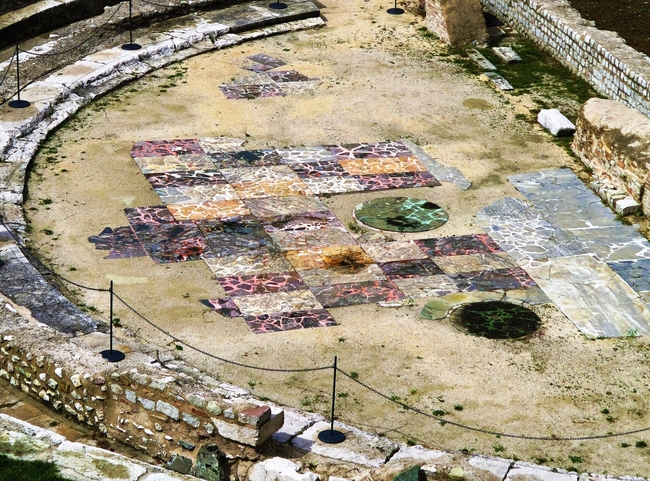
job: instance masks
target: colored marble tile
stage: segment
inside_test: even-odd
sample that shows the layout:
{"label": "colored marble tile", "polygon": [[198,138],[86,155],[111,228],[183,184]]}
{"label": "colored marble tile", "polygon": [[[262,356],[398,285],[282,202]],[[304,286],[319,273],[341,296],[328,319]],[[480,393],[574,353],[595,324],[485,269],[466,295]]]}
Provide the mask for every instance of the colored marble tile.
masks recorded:
{"label": "colored marble tile", "polygon": [[256,75],[248,76],[241,78],[230,83],[225,85],[230,87],[251,86],[261,86],[271,84],[274,82],[266,72],[258,72]]}
{"label": "colored marble tile", "polygon": [[238,196],[235,191],[226,181],[219,171],[187,171],[183,172],[152,174],[146,175],[147,179],[161,199],[166,204],[199,203],[212,201],[237,200]]}
{"label": "colored marble tile", "polygon": [[497,252],[499,253],[476,254],[449,256],[439,256],[435,257],[435,263],[446,273],[453,273],[472,272],[513,268],[518,267],[516,261],[505,252]]}
{"label": "colored marble tile", "polygon": [[639,295],[604,262],[593,255],[572,256],[553,258],[546,260],[532,260],[525,267],[527,271],[544,292],[578,328],[588,338],[614,337],[627,337],[631,331],[644,336],[650,334],[650,312]]}
{"label": "colored marble tile", "polygon": [[294,164],[298,164],[306,162],[323,162],[336,160],[334,156],[323,146],[316,146],[312,147],[293,147],[277,149],[277,151],[282,158],[282,163],[290,165]]}
{"label": "colored marble tile", "polygon": [[403,173],[370,175],[354,176],[364,188],[364,190],[381,190],[405,188],[428,187],[441,186],[440,182],[432,175],[428,172],[407,172]]}
{"label": "colored marble tile", "polygon": [[243,296],[276,292],[289,291],[306,288],[305,284],[299,275],[294,272],[257,274],[245,276],[218,278],[218,282],[223,288],[226,294],[230,296]]}
{"label": "colored marble tile", "polygon": [[222,169],[223,175],[242,199],[266,197],[294,196],[299,195],[314,195],[311,191],[293,171],[289,166],[282,165],[253,168],[226,168]]}
{"label": "colored marble tile", "polygon": [[144,175],[145,174],[168,173],[175,172],[201,170],[201,171],[213,169],[216,167],[206,155],[203,154],[199,155],[187,155],[156,157],[136,157],[134,160]]}
{"label": "colored marble tile", "polygon": [[356,242],[352,236],[344,230],[336,228],[323,228],[323,229],[300,231],[281,231],[268,233],[279,248],[284,251],[303,250],[322,247],[352,245],[356,245]]}
{"label": "colored marble tile", "polygon": [[274,68],[273,66],[256,63],[251,63],[242,66],[243,69],[248,70],[259,73],[260,72],[265,72]]}
{"label": "colored marble tile", "polygon": [[328,194],[352,192],[364,191],[364,187],[359,181],[352,177],[321,177],[311,178],[302,178],[305,185],[315,194]]}
{"label": "colored marble tile", "polygon": [[95,244],[95,249],[100,250],[110,250],[109,254],[103,258],[108,259],[112,259],[138,257],[147,255],[143,247],[130,226],[118,227],[114,229],[107,227],[98,235],[89,237],[88,241]]}
{"label": "colored marble tile", "polygon": [[275,71],[268,72],[268,76],[274,81],[279,83],[286,82],[301,82],[305,81],[310,80],[308,77],[294,70],[277,70]]}
{"label": "colored marble tile", "polygon": [[404,157],[413,155],[412,151],[402,142],[379,142],[375,143],[359,143],[335,145],[326,147],[334,156],[340,159],[384,158],[389,157]]}
{"label": "colored marble tile", "polygon": [[297,95],[314,94],[317,88],[322,82],[318,79],[311,79],[307,81],[293,82],[285,82],[278,84],[282,89],[285,94],[292,95]]}
{"label": "colored marble tile", "polygon": [[447,167],[440,164],[423,150],[420,146],[406,139],[402,139],[401,141],[406,147],[410,149],[427,168],[430,173],[437,179],[442,182],[448,182],[453,183],[463,190],[467,190],[471,186],[471,182],[463,176],[459,170],[453,167]]}
{"label": "colored marble tile", "polygon": [[408,157],[375,158],[371,157],[356,159],[339,159],[340,164],[349,174],[361,176],[383,174],[391,174],[409,172],[427,172],[426,167],[413,155]]}
{"label": "colored marble tile", "polygon": [[264,84],[260,85],[242,85],[236,86],[224,85],[220,85],[219,88],[227,99],[246,100],[251,100],[261,98],[285,96],[285,92],[281,88],[274,84]]}
{"label": "colored marble tile", "polygon": [[207,242],[194,222],[175,222],[166,208],[162,207],[148,208],[124,209],[135,233],[148,255],[157,263],[181,262],[200,259],[207,248]]}
{"label": "colored marble tile", "polygon": [[131,157],[135,158],[146,157],[163,157],[170,156],[191,155],[193,154],[200,155],[205,153],[197,139],[181,139],[179,140],[170,140],[150,141],[136,142],[131,151]]}
{"label": "colored marble tile", "polygon": [[226,180],[218,170],[197,170],[195,171],[190,171],[170,172],[150,174],[144,175],[155,190],[157,188],[178,187],[184,187],[207,186],[219,184],[226,184]]}
{"label": "colored marble tile", "polygon": [[272,68],[276,68],[287,64],[279,59],[275,58],[263,53],[259,53],[248,57],[247,58],[257,63],[269,66]]}
{"label": "colored marble tile", "polygon": [[175,219],[180,221],[183,220],[211,220],[218,219],[222,220],[231,219],[236,219],[250,214],[250,212],[244,203],[239,200],[225,200],[223,201],[213,201],[194,204],[171,204],[167,206]]}
{"label": "colored marble tile", "polygon": [[291,167],[296,174],[301,178],[320,177],[349,177],[350,175],[341,165],[338,160],[333,159],[331,160],[315,160],[307,162],[297,162],[290,164]]}
{"label": "colored marble tile", "polygon": [[262,218],[283,215],[290,215],[329,210],[321,200],[316,197],[302,196],[290,196],[259,198],[245,199],[244,202],[255,217]]}
{"label": "colored marble tile", "polygon": [[206,154],[221,152],[228,152],[239,151],[241,147],[246,141],[242,139],[221,136],[219,137],[208,137],[197,139],[200,145]]}
{"label": "colored marble tile", "polygon": [[285,253],[287,259],[295,269],[299,271],[315,269],[342,267],[362,266],[374,263],[373,259],[365,253],[363,249],[357,245],[349,245],[345,246],[335,246],[293,251],[289,251]]}
{"label": "colored marble tile", "polygon": [[438,297],[453,293],[458,292],[458,287],[450,278],[445,275],[432,275],[434,276],[410,277],[393,279],[394,284],[402,291],[405,296],[414,298],[429,297]]}
{"label": "colored marble tile", "polygon": [[426,259],[428,256],[416,245],[414,241],[410,240],[408,241],[380,242],[376,243],[365,243],[360,245],[363,249],[375,262],[380,263],[420,259]]}
{"label": "colored marble tile", "polygon": [[377,264],[360,264],[359,265],[341,266],[336,266],[300,271],[300,275],[304,281],[308,286],[318,286],[338,284],[360,283],[372,281],[383,281],[387,278]]}
{"label": "colored marble tile", "polygon": [[254,275],[293,271],[292,267],[283,255],[276,253],[259,252],[246,255],[234,255],[219,257],[214,257],[210,255],[204,255],[203,259],[216,278]]}
{"label": "colored marble tile", "polygon": [[405,297],[403,293],[398,289],[392,281],[388,280],[382,281],[373,281],[360,283],[340,284],[309,287],[315,296],[324,307],[335,307],[367,303],[399,301]]}
{"label": "colored marble tile", "polygon": [[481,291],[518,289],[537,285],[522,268],[510,268],[508,269],[500,269],[488,271],[452,273],[446,275],[453,280],[460,291]]}
{"label": "colored marble tile", "polygon": [[438,275],[443,274],[443,271],[433,262],[429,259],[418,259],[414,260],[410,260],[389,262],[380,264],[381,271],[391,280],[415,277]]}
{"label": "colored marble tile", "polygon": [[244,318],[250,328],[257,334],[308,328],[336,326],[337,324],[328,311],[324,309],[314,309],[308,311],[268,314],[264,314],[256,316],[245,316]]}
{"label": "colored marble tile", "polygon": [[[175,219],[169,210],[166,206],[154,206],[150,207],[132,208],[127,208],[124,210],[129,223],[133,226],[144,224],[162,225],[161,224],[173,223]],[[137,232],[136,226],[134,229]]]}
{"label": "colored marble tile", "polygon": [[476,254],[499,252],[503,252],[498,245],[486,234],[472,234],[468,235],[427,239],[415,240],[415,242],[428,256],[446,256]]}
{"label": "colored marble tile", "polygon": [[338,228],[344,230],[344,226],[336,216],[330,211],[316,212],[278,216],[265,219],[263,223],[264,229],[267,233],[285,231],[294,231],[313,230],[327,228]]}
{"label": "colored marble tile", "polygon": [[448,219],[446,211],[436,204],[426,200],[402,197],[383,197],[369,200],[356,206],[354,212],[355,218],[360,222],[371,227],[382,230],[401,232],[420,232],[434,229],[444,224]]}
{"label": "colored marble tile", "polygon": [[323,309],[323,307],[310,290],[294,290],[292,291],[287,291],[263,294],[257,294],[245,296],[235,297],[234,301],[244,316],[258,316],[268,314],[306,311],[316,309]]}
{"label": "colored marble tile", "polygon": [[264,253],[268,253],[276,250],[275,246],[272,240],[264,230],[260,222],[251,216],[247,216],[230,221],[226,220],[222,221],[197,221],[197,225],[204,235],[213,255],[217,257],[223,257],[244,254],[251,256]]}
{"label": "colored marble tile", "polygon": [[225,298],[202,300],[200,302],[210,308],[216,311],[220,314],[225,317],[241,317],[241,313],[239,309],[235,303],[232,297],[227,297]]}
{"label": "colored marble tile", "polygon": [[259,149],[261,150],[224,152],[215,152],[207,154],[213,163],[220,169],[251,167],[274,166],[282,163],[282,157],[273,149]]}
{"label": "colored marble tile", "polygon": [[154,189],[164,204],[200,204],[208,202],[215,202],[239,200],[239,197],[234,189],[228,184],[219,184],[212,186],[199,186],[184,188],[174,188]]}

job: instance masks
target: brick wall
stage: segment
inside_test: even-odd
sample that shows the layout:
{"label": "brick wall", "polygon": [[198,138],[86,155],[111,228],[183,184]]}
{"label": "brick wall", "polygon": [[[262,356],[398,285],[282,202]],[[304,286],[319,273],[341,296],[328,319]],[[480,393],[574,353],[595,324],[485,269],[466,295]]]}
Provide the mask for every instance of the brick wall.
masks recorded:
{"label": "brick wall", "polygon": [[566,66],[589,82],[598,92],[637,110],[650,118],[650,58],[632,49],[614,32],[601,31],[592,26],[586,21],[564,0],[482,0],[484,7],[495,15],[531,38],[537,43],[548,50]]}

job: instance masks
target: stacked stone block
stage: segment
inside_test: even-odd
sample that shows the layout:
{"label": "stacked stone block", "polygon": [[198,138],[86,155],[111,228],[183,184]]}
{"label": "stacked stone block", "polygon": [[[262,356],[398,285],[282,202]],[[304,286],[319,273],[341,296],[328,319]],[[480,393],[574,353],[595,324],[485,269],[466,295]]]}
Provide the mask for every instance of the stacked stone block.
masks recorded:
{"label": "stacked stone block", "polygon": [[587,80],[598,92],[614,100],[618,100],[650,117],[650,58],[625,45],[625,41],[613,32],[600,31],[581,18],[578,12],[570,7],[569,3],[564,0],[482,0],[484,7],[523,33],[548,50],[561,62],[575,73]]}
{"label": "stacked stone block", "polygon": [[576,132],[572,146],[574,151],[593,172],[594,178],[591,187],[620,214],[631,214],[643,204],[643,210],[646,215],[650,214],[650,195],[647,190],[650,186],[650,119],[617,101],[594,98],[585,103],[580,110],[576,125]]}
{"label": "stacked stone block", "polygon": [[[183,373],[154,364],[119,371],[120,366],[102,361],[98,353],[88,351],[64,336],[39,323],[30,323],[17,330],[15,322],[7,321],[7,311],[3,309],[3,327],[0,331],[0,378],[76,422],[163,460],[168,460],[177,455],[190,456],[198,444],[212,444],[219,446],[236,444],[235,458],[243,453],[249,457],[255,455],[253,449],[271,437],[284,424],[284,411],[272,413],[270,407],[246,396],[227,398],[231,394],[217,386],[209,385]],[[78,358],[67,364],[66,353],[74,353]]]}
{"label": "stacked stone block", "polygon": [[481,43],[487,40],[488,36],[480,2],[479,0],[426,0],[425,4],[427,28],[430,32],[434,33],[443,41],[454,47],[460,47],[474,43]]}

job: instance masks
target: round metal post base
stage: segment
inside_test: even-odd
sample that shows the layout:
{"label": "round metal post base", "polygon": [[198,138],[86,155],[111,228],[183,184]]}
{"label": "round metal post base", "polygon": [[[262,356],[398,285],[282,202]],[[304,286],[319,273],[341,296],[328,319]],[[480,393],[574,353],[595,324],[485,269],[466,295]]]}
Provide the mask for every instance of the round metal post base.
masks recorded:
{"label": "round metal post base", "polygon": [[387,11],[388,14],[395,15],[400,15],[405,13],[405,10],[401,8],[389,8]]}
{"label": "round metal post base", "polygon": [[9,107],[14,108],[20,109],[29,107],[31,105],[29,101],[23,100],[16,100],[8,102]]}
{"label": "round metal post base", "polygon": [[122,352],[118,350],[105,350],[100,352],[101,356],[105,359],[110,362],[118,362],[124,359],[125,359],[125,354]]}
{"label": "round metal post base", "polygon": [[269,8],[277,10],[280,10],[288,8],[288,5],[284,3],[279,2],[275,2],[270,4],[269,3]]}
{"label": "round metal post base", "polygon": [[346,435],[340,431],[329,429],[322,431],[318,434],[318,439],[323,442],[329,444],[337,444],[342,442],[346,440]]}
{"label": "round metal post base", "polygon": [[125,44],[120,47],[124,50],[131,51],[138,50],[142,48],[141,45],[140,45],[136,43],[127,43],[129,44]]}

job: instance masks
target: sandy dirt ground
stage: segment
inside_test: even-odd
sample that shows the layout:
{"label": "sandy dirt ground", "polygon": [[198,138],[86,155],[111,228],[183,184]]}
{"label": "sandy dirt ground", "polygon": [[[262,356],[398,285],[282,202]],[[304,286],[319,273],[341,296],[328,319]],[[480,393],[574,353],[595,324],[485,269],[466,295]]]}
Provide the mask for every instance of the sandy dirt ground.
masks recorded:
{"label": "sandy dirt ground", "polygon": [[[224,136],[247,139],[246,148],[300,146],[407,138],[422,146],[442,164],[457,167],[474,185],[466,192],[449,183],[440,187],[332,196],[324,201],[345,224],[352,221],[352,209],[358,202],[380,195],[410,196],[429,199],[448,210],[450,221],[434,232],[402,236],[410,238],[482,233],[475,221],[476,211],[505,196],[521,197],[506,179],[512,173],[578,165],[540,129],[514,117],[523,107],[465,73],[445,57],[431,55],[446,49],[418,31],[424,20],[408,14],[396,18],[383,13],[387,6],[374,0],[329,0],[321,11],[329,24],[322,29],[269,38],[197,57],[155,73],[92,104],[50,139],[38,156],[28,184],[29,199],[25,207],[31,226],[30,245],[61,273],[78,282],[104,288],[113,279],[116,291],[155,323],[189,343],[222,357],[264,366],[294,368],[329,365],[338,354],[341,369],[357,372],[361,381],[428,411],[444,409],[449,420],[507,433],[562,437],[585,436],[638,429],[650,425],[647,411],[649,348],[646,338],[587,341],[554,305],[534,307],[544,321],[540,332],[525,340],[499,341],[469,336],[456,330],[447,319],[434,322],[417,318],[425,299],[397,309],[370,305],[330,309],[339,326],[259,335],[253,334],[241,318],[224,318],[198,302],[224,293],[203,261],[160,265],[147,258],[108,260],[86,240],[106,228],[127,225],[123,208],[159,205],[160,201],[128,154],[134,141]],[[596,441],[531,441],[488,435],[461,429],[409,413],[342,378],[339,388],[338,416],[341,420],[402,442],[409,440],[434,448],[490,454],[592,472],[650,476],[650,450],[636,443],[650,438],[648,433]],[[256,395],[303,409],[328,413],[332,371],[302,374],[267,373],[228,366],[185,349],[176,353],[221,379],[249,388]],[[253,100],[226,100],[217,85],[251,74],[240,67],[246,56],[262,52],[285,60],[292,69],[324,81],[315,94]],[[160,348],[173,349],[166,337],[117,305],[116,313],[130,332]],[[77,301],[99,310],[100,319],[108,316],[108,296],[79,290]],[[184,72],[171,86],[169,76]]]}

